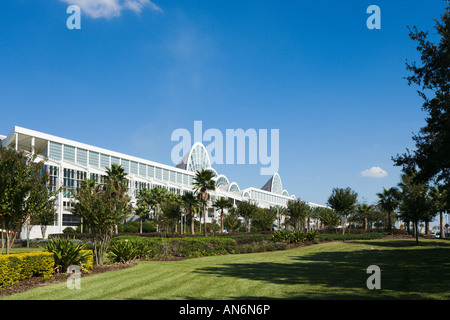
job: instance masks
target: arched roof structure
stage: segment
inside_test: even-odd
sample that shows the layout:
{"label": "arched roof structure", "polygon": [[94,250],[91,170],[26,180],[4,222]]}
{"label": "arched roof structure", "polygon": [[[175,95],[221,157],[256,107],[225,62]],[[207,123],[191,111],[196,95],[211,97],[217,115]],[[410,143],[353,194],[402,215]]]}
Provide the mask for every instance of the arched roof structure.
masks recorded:
{"label": "arched roof structure", "polygon": [[204,145],[197,141],[192,147],[190,151],[187,153],[176,167],[187,170],[192,172],[196,172],[197,170],[208,169],[213,170],[216,174],[217,172],[211,168],[211,161],[207,151]]}
{"label": "arched roof structure", "polygon": [[228,192],[239,192],[240,190],[240,189],[237,183],[235,182],[233,182],[229,185]]}
{"label": "arched roof structure", "polygon": [[275,173],[267,183],[260,189],[278,194],[282,194],[283,190],[281,179],[281,178],[278,173]]}

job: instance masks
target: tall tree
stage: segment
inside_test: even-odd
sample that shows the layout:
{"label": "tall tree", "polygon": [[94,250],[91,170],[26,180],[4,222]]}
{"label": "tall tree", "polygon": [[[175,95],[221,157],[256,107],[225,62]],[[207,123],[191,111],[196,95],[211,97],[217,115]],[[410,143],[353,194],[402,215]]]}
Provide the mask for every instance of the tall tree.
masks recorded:
{"label": "tall tree", "polygon": [[361,220],[363,221],[363,226],[364,230],[367,230],[368,228],[368,219],[371,214],[373,211],[373,205],[370,205],[366,203],[359,203],[356,207],[356,212]]}
{"label": "tall tree", "polygon": [[435,43],[428,39],[428,32],[418,31],[416,27],[410,28],[410,38],[418,44],[417,49],[421,55],[421,65],[407,62],[407,70],[413,73],[407,79],[409,85],[414,84],[419,87],[418,93],[423,99],[422,109],[427,113],[426,125],[420,129],[419,134],[412,136],[416,146],[416,151],[411,152],[407,149],[404,155],[393,157],[395,165],[403,167],[403,171],[409,174],[416,172],[415,177],[416,181],[425,182],[433,181],[437,184],[441,183],[449,188],[450,184],[450,72],[449,64],[450,58],[450,18],[449,7],[447,7],[441,17],[440,21],[435,20],[438,39]]}
{"label": "tall tree", "polygon": [[399,205],[399,199],[400,195],[398,189],[394,187],[387,189],[383,187],[383,191],[379,193],[376,194],[379,199],[378,203],[381,209],[385,210],[387,212],[388,216],[388,231],[392,233],[392,215],[396,209]]}
{"label": "tall tree", "polygon": [[199,206],[199,201],[192,192],[188,192],[184,194],[183,193],[182,199],[183,205],[188,214],[189,214],[191,223],[191,235],[195,234],[195,219],[194,214],[195,208]]}
{"label": "tall tree", "polygon": [[150,190],[146,188],[143,188],[139,190],[137,197],[136,203],[135,214],[139,217],[139,221],[140,225],[139,232],[142,233],[143,225],[143,221],[145,218],[149,216],[153,203],[153,199],[151,198],[151,194]]}
{"label": "tall tree", "polygon": [[224,229],[224,223],[223,225],[224,219],[224,210],[232,208],[233,204],[227,199],[223,197],[218,198],[220,199],[216,199],[216,201],[214,201],[213,206],[221,211],[221,217],[220,228],[220,232],[222,233]]}
{"label": "tall tree", "polygon": [[[336,211],[330,208],[320,208],[319,217],[323,224],[330,229],[335,228],[339,225],[340,220],[340,216],[336,213]],[[337,229],[336,232],[337,234]]]}
{"label": "tall tree", "polygon": [[299,230],[304,227],[305,223],[305,220],[309,212],[310,208],[308,204],[304,201],[300,199],[295,199],[297,200],[289,200],[286,207],[286,211],[285,213],[288,218],[288,222],[293,226],[295,230]]}
{"label": "tall tree", "polygon": [[244,219],[246,229],[247,233],[249,233],[251,229],[251,221],[255,216],[260,208],[258,206],[256,202],[252,200],[248,200],[246,201],[242,201],[238,203],[236,211],[238,215]]}
{"label": "tall tree", "polygon": [[[121,165],[116,164],[112,164],[110,168],[106,168],[106,176],[105,180],[106,182],[112,190],[113,193],[118,194],[125,195],[128,191],[128,181],[126,178],[127,175]],[[114,227],[116,235],[118,232],[118,225],[115,225]]]}
{"label": "tall tree", "polygon": [[431,215],[435,214],[435,206],[429,194],[429,189],[427,183],[417,183],[414,174],[403,174],[401,177],[401,181],[399,185],[401,192],[400,212],[401,218],[410,222],[413,223],[413,229],[417,245],[419,242],[418,238],[419,234],[419,223],[429,220]]}
{"label": "tall tree", "polygon": [[357,198],[358,194],[350,188],[333,188],[332,193],[328,199],[328,205],[334,210],[338,213],[341,218],[342,222],[342,233],[345,234],[345,229],[346,221],[348,214],[352,213],[355,207],[356,201],[357,203]]}
{"label": "tall tree", "polygon": [[37,156],[7,148],[0,147],[0,220],[2,232],[2,252],[4,247],[3,234],[6,234],[6,253],[9,254],[11,246],[14,240],[14,232],[20,229],[26,221],[48,210],[54,212],[54,207],[51,202],[51,196],[48,186],[48,176],[45,170],[43,161],[37,161]]}
{"label": "tall tree", "polygon": [[81,183],[75,194],[72,203],[72,213],[82,218],[84,223],[91,229],[92,239],[97,264],[103,264],[105,260],[107,252],[109,248],[113,232],[115,226],[124,221],[132,211],[131,198],[124,190],[115,183],[113,179],[107,179],[104,184],[97,184],[91,180],[86,180]]}
{"label": "tall tree", "polygon": [[277,217],[277,211],[275,207],[270,207],[268,208],[259,208],[261,209],[256,212],[256,214],[253,219],[252,224],[263,231],[271,231],[273,227],[273,224]]}
{"label": "tall tree", "polygon": [[213,179],[216,175],[212,170],[206,169],[202,169],[196,171],[193,183],[194,187],[194,192],[203,206],[204,224],[204,235],[206,235],[206,216],[207,204],[210,199],[210,192],[215,190],[216,185]]}
{"label": "tall tree", "polygon": [[163,203],[167,200],[169,193],[167,189],[165,188],[158,187],[154,186],[150,190],[149,198],[147,199],[151,209],[152,209],[153,213],[152,217],[156,222],[157,232],[161,231],[160,230],[159,225],[161,207]]}
{"label": "tall tree", "polygon": [[439,186],[437,186],[430,189],[430,195],[439,213],[440,238],[445,238],[444,225],[444,221],[443,216],[449,206],[448,199],[448,195],[449,197],[447,190],[443,188],[445,187]]}
{"label": "tall tree", "polygon": [[170,228],[176,232],[177,232],[177,225],[182,211],[181,208],[181,203],[180,196],[172,194],[170,194],[167,198],[161,205],[161,210],[162,214],[160,218],[161,223],[167,230]]}

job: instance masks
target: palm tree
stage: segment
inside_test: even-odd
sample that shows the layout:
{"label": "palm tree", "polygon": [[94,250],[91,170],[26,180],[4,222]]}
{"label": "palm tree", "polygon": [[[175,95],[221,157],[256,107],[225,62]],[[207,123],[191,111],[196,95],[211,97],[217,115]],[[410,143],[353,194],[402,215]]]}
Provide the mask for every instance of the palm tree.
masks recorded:
{"label": "palm tree", "polygon": [[168,197],[168,193],[167,189],[158,187],[154,187],[150,189],[150,193],[149,200],[150,208],[153,209],[153,217],[156,221],[157,225],[157,230],[159,233],[159,225],[158,221],[160,212],[160,208],[163,203],[165,202]]}
{"label": "palm tree", "polygon": [[199,201],[194,195],[194,194],[190,192],[186,192],[182,197],[182,201],[185,209],[189,214],[191,219],[191,234],[195,234],[195,228],[194,209],[196,207],[198,207]]}
{"label": "palm tree", "polygon": [[440,215],[440,238],[445,238],[444,228],[443,217],[444,212],[447,210],[448,205],[447,200],[448,194],[446,188],[445,190],[442,186],[438,186],[430,189],[430,195],[438,210]]}
{"label": "palm tree", "polygon": [[373,212],[372,211],[374,207],[373,205],[368,205],[367,203],[363,203],[358,205],[356,210],[359,215],[363,218],[364,230],[367,230],[368,222],[368,215]]}
{"label": "palm tree", "polygon": [[125,170],[120,166],[122,165],[113,164],[112,163],[111,168],[106,168],[106,175],[107,173],[106,179],[112,181],[115,186],[119,186],[120,184],[123,188],[124,187],[126,186],[127,182]]}
{"label": "palm tree", "polygon": [[139,191],[136,203],[137,207],[135,211],[135,214],[139,216],[140,220],[140,233],[142,233],[142,231],[143,221],[144,217],[148,216],[152,205],[152,201],[151,194],[150,190],[144,188],[140,190]]}
{"label": "palm tree", "polygon": [[[126,175],[127,175],[121,165],[112,164],[110,168],[106,168],[106,174],[107,174],[105,183],[110,183],[113,189],[111,193],[113,197],[123,198],[122,197],[126,196],[128,190],[127,183]],[[115,233],[118,234],[118,227],[119,226],[115,225]]]}
{"label": "palm tree", "polygon": [[213,206],[218,209],[221,210],[221,227],[220,232],[222,233],[224,229],[224,209],[230,209],[233,205],[229,200],[223,197],[220,197],[220,199],[218,199],[214,202]]}
{"label": "palm tree", "polygon": [[388,229],[391,233],[392,229],[391,214],[394,212],[399,205],[399,199],[400,197],[398,188],[392,187],[388,189],[387,189],[383,187],[383,192],[379,193],[377,193],[377,195],[379,199],[378,204],[380,205],[381,209],[385,210],[388,214]]}
{"label": "palm tree", "polygon": [[193,184],[195,189],[194,193],[197,194],[198,200],[203,204],[204,224],[204,235],[206,235],[206,208],[207,202],[210,198],[210,191],[215,191],[215,182],[213,179],[216,175],[212,170],[206,169],[200,169],[202,170],[197,170],[195,175]]}

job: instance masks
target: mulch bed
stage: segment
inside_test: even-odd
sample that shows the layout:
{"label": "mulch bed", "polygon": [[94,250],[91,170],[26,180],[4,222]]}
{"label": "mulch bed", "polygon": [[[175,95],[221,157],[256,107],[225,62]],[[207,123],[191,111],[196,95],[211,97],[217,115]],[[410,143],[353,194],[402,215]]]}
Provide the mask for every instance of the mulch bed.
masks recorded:
{"label": "mulch bed", "polygon": [[[51,278],[46,280],[42,277],[34,277],[20,281],[17,283],[0,289],[0,297],[14,294],[24,292],[31,289],[39,287],[48,285],[49,284],[67,281],[69,274],[54,274]],[[132,263],[124,264],[122,263],[112,263],[114,264],[102,265],[95,265],[91,272],[82,274],[81,277],[84,277],[105,272],[119,270],[132,267],[136,264]]]}

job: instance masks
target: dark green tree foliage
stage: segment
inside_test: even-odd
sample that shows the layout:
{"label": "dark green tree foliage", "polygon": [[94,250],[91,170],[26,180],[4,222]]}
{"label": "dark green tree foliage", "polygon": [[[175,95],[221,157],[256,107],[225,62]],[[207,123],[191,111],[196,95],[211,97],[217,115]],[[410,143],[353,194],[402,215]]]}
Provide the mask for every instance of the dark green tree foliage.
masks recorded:
{"label": "dark green tree foliage", "polygon": [[260,209],[256,203],[255,201],[247,200],[249,201],[244,201],[240,202],[237,206],[237,210],[236,211],[238,215],[244,219],[245,225],[248,233],[249,231],[250,233],[250,225],[252,220]]}
{"label": "dark green tree foliage", "polygon": [[399,205],[399,199],[400,195],[398,189],[394,187],[387,189],[383,187],[383,191],[379,193],[376,194],[379,199],[378,203],[381,209],[386,211],[388,215],[388,229],[391,233],[392,229],[392,215]]}
{"label": "dark green tree foliage", "polygon": [[407,70],[413,73],[407,79],[409,85],[414,84],[420,87],[418,93],[423,99],[422,109],[427,113],[426,125],[420,129],[419,134],[412,136],[416,146],[416,150],[412,152],[408,150],[401,156],[397,155],[393,160],[397,166],[402,166],[404,172],[409,173],[417,171],[416,180],[423,182],[433,181],[450,187],[450,85],[450,17],[449,6],[441,17],[441,21],[435,20],[436,24],[435,28],[439,39],[436,44],[428,40],[428,32],[418,31],[416,27],[410,28],[410,38],[417,42],[417,49],[421,55],[421,65],[407,62]]}
{"label": "dark green tree foliage", "polygon": [[401,178],[402,181],[399,185],[401,192],[400,213],[400,217],[405,221],[411,222],[413,225],[416,242],[418,245],[419,223],[431,220],[432,216],[436,214],[436,207],[430,195],[428,187],[426,183],[421,183],[417,182],[413,174],[408,175],[404,174]]}
{"label": "dark green tree foliage", "polygon": [[446,189],[445,189],[441,186],[437,186],[439,187],[433,187],[430,191],[430,195],[436,207],[436,209],[439,213],[440,233],[440,238],[445,238],[444,225],[444,213],[448,210],[449,204],[449,195]]}
{"label": "dark green tree foliage", "polygon": [[191,234],[195,234],[195,220],[194,216],[195,208],[198,208],[200,204],[199,200],[196,198],[194,194],[190,192],[185,192],[187,193],[183,194],[181,199],[183,204],[183,206],[186,212],[189,216],[191,224]]}
{"label": "dark green tree foliage", "polygon": [[86,180],[81,183],[80,187],[76,190],[72,204],[72,213],[82,218],[83,224],[91,231],[95,257],[97,264],[103,264],[108,249],[110,245],[111,239],[115,226],[123,222],[132,211],[132,207],[130,203],[131,199],[127,192],[127,187],[124,179],[111,176],[102,184],[98,184],[91,180]]}
{"label": "dark green tree foliage", "polygon": [[181,210],[180,201],[178,201],[173,197],[168,199],[162,203],[161,208],[162,214],[160,219],[161,225],[165,227],[167,231],[170,228],[175,229],[176,232],[176,228],[179,218],[180,220]]}
{"label": "dark green tree foliage", "polygon": [[332,209],[330,208],[320,208],[319,214],[319,218],[326,227],[330,229],[335,228],[339,225],[340,219],[339,215]]}
{"label": "dark green tree foliage", "polygon": [[51,200],[51,195],[48,188],[48,177],[44,169],[43,162],[35,161],[37,157],[22,152],[18,152],[10,148],[4,148],[0,147],[0,220],[2,232],[2,252],[4,244],[3,238],[5,235],[6,241],[6,252],[8,255],[11,244],[14,239],[13,232],[19,230],[26,221],[48,213],[52,216],[55,212],[54,204]]}
{"label": "dark green tree foliage", "polygon": [[194,192],[203,206],[204,226],[204,235],[206,235],[206,212],[207,204],[210,199],[210,191],[214,191],[216,186],[214,178],[217,175],[211,170],[206,169],[202,169],[196,171],[193,184],[195,190]]}
{"label": "dark green tree foliage", "polygon": [[223,197],[218,198],[213,204],[213,206],[221,211],[221,219],[220,230],[221,234],[223,232],[224,224],[223,225],[224,219],[224,210],[232,208],[233,204],[227,199]]}
{"label": "dark green tree foliage", "polygon": [[345,228],[347,216],[353,212],[355,208],[356,203],[358,194],[350,188],[334,188],[328,200],[328,205],[334,210],[338,213],[341,218],[342,222],[342,233],[345,234]]}
{"label": "dark green tree foliage", "polygon": [[299,199],[295,199],[297,200],[292,200],[288,201],[286,209],[286,215],[288,219],[287,223],[293,226],[295,230],[299,230],[304,227],[305,223],[305,220],[308,214],[310,209],[309,205],[305,202]]}
{"label": "dark green tree foliage", "polygon": [[277,212],[275,207],[271,207],[269,208],[260,208],[256,213],[253,219],[252,224],[256,227],[263,231],[268,231],[272,230],[273,224],[277,217]]}

